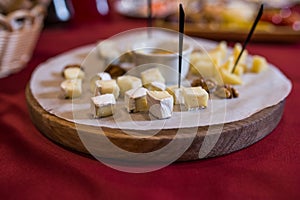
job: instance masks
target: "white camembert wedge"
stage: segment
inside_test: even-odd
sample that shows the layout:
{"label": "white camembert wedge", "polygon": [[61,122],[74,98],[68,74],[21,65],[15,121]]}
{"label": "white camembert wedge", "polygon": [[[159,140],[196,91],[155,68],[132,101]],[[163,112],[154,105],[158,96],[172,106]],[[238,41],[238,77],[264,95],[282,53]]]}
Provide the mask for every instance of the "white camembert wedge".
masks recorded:
{"label": "white camembert wedge", "polygon": [[97,96],[91,98],[91,109],[93,114],[95,118],[99,118],[106,117],[113,115],[114,110],[116,102],[115,98],[113,94],[106,94]]}
{"label": "white camembert wedge", "polygon": [[174,102],[175,105],[180,104],[184,104],[184,99],[182,93],[184,87],[180,86],[182,87],[178,88],[178,85],[172,85],[174,86],[170,86],[166,88],[166,91],[173,96]]}
{"label": "white camembert wedge", "polygon": [[64,81],[63,81],[60,86],[64,94],[65,98],[76,98],[81,96],[82,92],[82,80],[80,79],[68,79]]}
{"label": "white camembert wedge", "polygon": [[124,100],[125,102],[125,106],[128,112],[133,112],[133,113],[137,112],[141,112],[148,111],[148,108],[146,96],[148,90],[145,88],[139,87],[141,88],[136,88],[129,90],[125,92],[125,96]]}
{"label": "white camembert wedge", "polygon": [[207,92],[201,87],[191,87],[187,88],[183,88],[182,94],[183,94],[184,99],[184,103],[188,111],[189,110],[198,110],[207,107],[207,104],[209,96]]}
{"label": "white camembert wedge", "polygon": [[117,83],[120,89],[120,96],[123,97],[126,91],[131,90],[129,89],[134,89],[142,87],[142,82],[140,78],[133,76],[129,75],[125,75],[117,78]]}
{"label": "white camembert wedge", "polygon": [[105,94],[113,94],[116,100],[119,96],[120,90],[118,85],[116,81],[117,80],[111,79],[113,80],[97,80],[95,83],[96,87],[95,92],[95,96]]}
{"label": "white camembert wedge", "polygon": [[90,89],[92,93],[95,93],[96,85],[95,81],[96,82],[98,80],[111,80],[111,75],[109,73],[105,72],[102,72],[98,73],[94,76],[91,78],[90,83]]}
{"label": "white camembert wedge", "polygon": [[148,91],[147,94],[147,101],[149,109],[149,112],[155,117],[159,119],[164,119],[169,118],[172,116],[173,108],[173,97],[166,91]]}

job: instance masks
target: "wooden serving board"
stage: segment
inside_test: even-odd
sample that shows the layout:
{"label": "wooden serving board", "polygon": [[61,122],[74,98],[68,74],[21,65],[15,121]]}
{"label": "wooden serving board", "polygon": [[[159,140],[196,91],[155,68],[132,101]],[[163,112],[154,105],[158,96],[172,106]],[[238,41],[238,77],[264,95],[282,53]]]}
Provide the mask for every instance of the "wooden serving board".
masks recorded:
{"label": "wooden serving board", "polygon": [[[163,130],[151,137],[134,137],[125,133],[120,129],[102,128],[104,134],[99,132],[99,127],[96,127],[84,125],[76,125],[73,123],[58,117],[48,112],[41,107],[38,102],[33,96],[29,84],[26,89],[26,98],[31,118],[36,127],[47,137],[53,141],[75,151],[86,154],[90,154],[83,144],[78,134],[78,130],[90,136],[99,135],[109,138],[114,144],[125,150],[138,153],[151,152],[160,148],[172,141],[178,130],[174,129]],[[279,122],[283,113],[285,101],[282,101],[276,105],[264,109],[245,119],[238,121],[224,124],[222,132],[216,144],[211,151],[207,154],[206,158],[224,155],[244,148],[249,146],[260,140],[272,132]],[[208,126],[202,126],[204,127],[199,127],[196,135],[191,145],[177,161],[187,161],[199,159],[199,151],[202,144],[207,133]],[[185,137],[191,137],[187,132],[186,135],[178,140],[185,140]],[[123,159],[118,157],[118,154],[113,157],[108,159]],[[93,148],[101,148],[103,147],[95,145]],[[109,152],[110,148],[105,150]]]}

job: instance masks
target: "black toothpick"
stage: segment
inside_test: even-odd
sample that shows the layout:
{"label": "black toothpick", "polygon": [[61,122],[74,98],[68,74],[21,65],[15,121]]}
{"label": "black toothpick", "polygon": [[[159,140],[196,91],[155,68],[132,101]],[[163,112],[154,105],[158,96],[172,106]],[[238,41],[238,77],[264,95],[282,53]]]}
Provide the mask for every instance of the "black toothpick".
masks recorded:
{"label": "black toothpick", "polygon": [[243,53],[246,48],[247,45],[250,40],[257,25],[263,13],[263,10],[264,6],[265,5],[261,4],[258,14],[254,22],[246,39],[243,45],[242,49],[235,62],[234,66],[232,70],[232,73],[234,73],[236,67]]}
{"label": "black toothpick", "polygon": [[151,38],[151,34],[152,20],[152,0],[147,0],[147,4],[148,2],[147,6],[148,10],[147,17],[147,21],[148,33],[148,37]]}
{"label": "black toothpick", "polygon": [[183,41],[184,30],[185,16],[184,10],[182,4],[180,4],[179,7],[179,52],[178,73],[178,88],[182,87],[181,86],[181,79],[182,57]]}

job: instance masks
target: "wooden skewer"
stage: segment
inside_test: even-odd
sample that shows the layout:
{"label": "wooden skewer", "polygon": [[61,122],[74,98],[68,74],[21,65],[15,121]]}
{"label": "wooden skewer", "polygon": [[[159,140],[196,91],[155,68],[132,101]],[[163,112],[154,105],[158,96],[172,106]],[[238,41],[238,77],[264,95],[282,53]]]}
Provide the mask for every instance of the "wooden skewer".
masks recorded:
{"label": "wooden skewer", "polygon": [[182,53],[183,41],[184,27],[185,19],[185,15],[184,10],[182,4],[180,4],[179,7],[179,53],[178,74],[178,88],[182,87],[181,86],[181,76],[182,60]]}
{"label": "wooden skewer", "polygon": [[258,14],[254,22],[246,39],[244,43],[241,51],[236,60],[233,68],[231,73],[234,73],[236,67],[243,53],[246,48],[247,45],[250,40],[257,25],[263,13],[263,10],[264,6],[265,5],[261,4]]}
{"label": "wooden skewer", "polygon": [[147,17],[147,21],[148,33],[148,37],[151,38],[151,32],[150,28],[152,27],[152,0],[148,0],[147,3],[148,10]]}

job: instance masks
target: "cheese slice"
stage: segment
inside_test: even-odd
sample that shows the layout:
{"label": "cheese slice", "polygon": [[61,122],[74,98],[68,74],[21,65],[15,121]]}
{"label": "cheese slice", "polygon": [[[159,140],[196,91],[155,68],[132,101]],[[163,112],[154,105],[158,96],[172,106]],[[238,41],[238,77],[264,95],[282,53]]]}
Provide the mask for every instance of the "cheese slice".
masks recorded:
{"label": "cheese slice", "polygon": [[69,68],[65,68],[63,72],[64,78],[69,79],[84,79],[85,74],[81,68],[77,67],[67,67]]}
{"label": "cheese slice", "polygon": [[120,95],[123,97],[126,91],[131,90],[129,89],[134,89],[142,87],[142,82],[140,78],[133,76],[129,75],[125,75],[117,78],[117,83],[120,89]]}
{"label": "cheese slice", "polygon": [[150,83],[154,82],[154,81],[162,83],[165,83],[165,80],[158,68],[151,68],[147,70],[146,70],[141,73],[141,75],[143,86],[147,88],[148,87]]}
{"label": "cheese slice", "polygon": [[183,94],[184,99],[184,103],[188,111],[189,110],[198,110],[207,107],[207,104],[209,96],[207,92],[201,87],[191,87],[187,88],[183,88],[182,94]]}
{"label": "cheese slice", "polygon": [[115,98],[113,94],[106,94],[97,96],[91,98],[91,109],[94,117],[97,118],[105,117],[113,115],[114,110],[116,102]]}
{"label": "cheese slice", "polygon": [[147,100],[149,109],[149,113],[150,113],[155,117],[159,119],[164,119],[169,118],[172,116],[173,108],[173,97],[166,91],[148,91],[147,94]]}
{"label": "cheese slice", "polygon": [[64,81],[63,81],[60,86],[64,94],[65,98],[76,98],[81,96],[82,92],[82,80],[80,79],[68,79]]}
{"label": "cheese slice", "polygon": [[181,86],[181,88],[178,88],[178,85],[173,85],[168,87],[167,86],[166,91],[173,96],[175,106],[177,104],[184,104],[184,99],[182,93],[184,87]]}
{"label": "cheese slice", "polygon": [[111,80],[111,77],[109,73],[105,72],[102,72],[98,73],[94,76],[91,78],[90,83],[90,90],[93,94],[94,93],[96,88],[96,83],[94,83],[98,80]]}
{"label": "cheese slice", "polygon": [[129,90],[125,92],[125,96],[124,100],[125,102],[125,106],[128,112],[141,112],[148,111],[148,108],[146,96],[148,90],[145,88],[139,87],[141,88],[136,88]]}
{"label": "cheese slice", "polygon": [[120,90],[118,85],[116,81],[117,80],[111,79],[113,80],[97,80],[95,83],[96,87],[95,92],[95,96],[105,94],[113,94],[116,100],[119,96]]}

